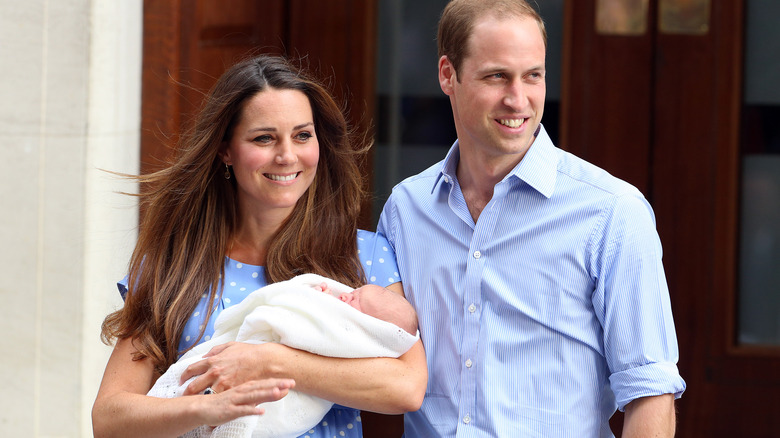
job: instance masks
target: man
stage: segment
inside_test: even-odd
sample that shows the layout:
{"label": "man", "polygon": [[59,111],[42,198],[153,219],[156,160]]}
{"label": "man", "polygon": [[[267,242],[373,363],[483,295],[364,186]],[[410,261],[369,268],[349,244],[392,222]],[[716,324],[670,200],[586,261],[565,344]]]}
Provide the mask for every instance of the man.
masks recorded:
{"label": "man", "polygon": [[427,392],[421,410],[405,415],[405,437],[612,437],[608,421],[617,408],[626,411],[623,436],[674,436],[675,423],[674,402],[686,388],[677,370],[678,350],[652,207],[634,187],[555,147],[540,123],[544,107],[546,34],[540,16],[523,0],[453,0],[445,9],[439,24],[439,82],[450,99],[458,138],[443,161],[396,186],[380,217],[379,229],[395,248],[406,295],[418,313],[429,369]]}

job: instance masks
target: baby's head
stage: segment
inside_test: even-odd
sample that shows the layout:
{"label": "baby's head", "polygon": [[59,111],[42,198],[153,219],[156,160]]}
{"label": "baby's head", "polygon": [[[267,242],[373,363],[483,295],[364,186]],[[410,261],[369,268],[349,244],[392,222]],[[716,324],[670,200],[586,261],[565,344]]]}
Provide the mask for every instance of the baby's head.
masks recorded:
{"label": "baby's head", "polygon": [[409,302],[400,295],[380,286],[369,284],[356,289],[349,293],[343,293],[339,295],[339,299],[360,311],[366,314],[382,320],[396,325],[413,335],[417,335],[418,325],[416,312]]}

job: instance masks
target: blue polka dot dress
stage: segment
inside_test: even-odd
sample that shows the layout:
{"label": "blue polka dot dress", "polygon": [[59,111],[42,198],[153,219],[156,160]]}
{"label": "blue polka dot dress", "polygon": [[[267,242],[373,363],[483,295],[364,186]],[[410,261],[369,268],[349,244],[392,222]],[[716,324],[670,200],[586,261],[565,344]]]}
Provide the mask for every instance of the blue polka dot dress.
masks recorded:
{"label": "blue polka dot dress", "polygon": [[[179,345],[179,350],[184,351],[195,343],[202,328],[205,324],[204,336],[198,343],[208,341],[214,332],[214,322],[222,310],[240,302],[252,292],[266,285],[264,267],[241,263],[226,257],[225,266],[225,283],[221,299],[217,299],[212,317],[207,321],[208,292],[204,293],[197,307],[185,326]],[[395,255],[384,236],[363,230],[358,230],[358,253],[369,283],[386,286],[400,281]],[[339,405],[334,405],[318,424],[300,438],[323,438],[344,437],[355,438],[362,437],[360,411]],[[122,296],[126,293],[126,277],[119,285]]]}

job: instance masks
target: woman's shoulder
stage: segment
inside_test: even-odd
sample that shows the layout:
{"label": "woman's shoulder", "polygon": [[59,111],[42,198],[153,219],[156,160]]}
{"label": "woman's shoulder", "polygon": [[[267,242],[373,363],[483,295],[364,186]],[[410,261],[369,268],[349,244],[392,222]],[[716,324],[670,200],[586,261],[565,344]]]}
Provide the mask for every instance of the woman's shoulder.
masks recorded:
{"label": "woman's shoulder", "polygon": [[372,243],[383,243],[388,242],[386,238],[383,234],[366,230],[361,229],[357,229],[357,237],[359,246],[363,241],[364,245],[366,243],[374,244]]}
{"label": "woman's shoulder", "polygon": [[370,283],[377,284],[383,287],[396,282],[400,281],[395,254],[387,240],[382,234],[358,229],[358,247],[359,257],[367,279]]}
{"label": "woman's shoulder", "polygon": [[362,253],[368,252],[373,253],[379,248],[386,252],[389,250],[390,246],[389,242],[385,236],[381,233],[358,229],[357,232],[357,242],[358,250]]}

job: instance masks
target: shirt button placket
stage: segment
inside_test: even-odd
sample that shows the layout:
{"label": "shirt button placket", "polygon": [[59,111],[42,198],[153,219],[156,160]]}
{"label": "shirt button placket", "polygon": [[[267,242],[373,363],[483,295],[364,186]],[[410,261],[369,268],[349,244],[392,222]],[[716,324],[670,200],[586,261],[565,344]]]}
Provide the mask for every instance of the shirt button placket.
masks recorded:
{"label": "shirt button placket", "polygon": [[481,247],[485,230],[482,224],[477,224],[467,257],[464,302],[465,306],[464,313],[465,322],[463,344],[461,351],[464,368],[462,368],[460,379],[461,383],[460,395],[461,401],[459,408],[460,427],[457,428],[456,437],[469,436],[473,433],[472,416],[476,411],[475,401],[476,397],[476,382],[477,376],[474,371],[474,358],[476,358],[480,327],[479,322],[481,318],[481,289],[484,276],[483,271],[486,262],[486,258]]}

